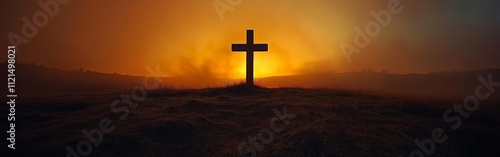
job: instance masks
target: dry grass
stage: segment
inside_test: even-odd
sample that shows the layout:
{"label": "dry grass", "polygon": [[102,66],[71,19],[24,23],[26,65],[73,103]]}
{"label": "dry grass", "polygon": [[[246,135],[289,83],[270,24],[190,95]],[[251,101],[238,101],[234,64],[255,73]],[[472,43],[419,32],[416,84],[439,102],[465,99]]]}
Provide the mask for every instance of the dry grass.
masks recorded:
{"label": "dry grass", "polygon": [[[119,113],[112,113],[109,105],[119,95],[70,95],[48,98],[32,98],[18,105],[18,140],[20,156],[66,156],[64,147],[68,144],[74,148],[77,142],[86,138],[81,134],[82,129],[90,130],[97,127],[100,119],[109,118],[114,120],[113,124],[116,128],[111,134],[104,134],[103,143],[94,149],[92,156],[240,156],[236,147],[250,136],[256,136],[261,128],[269,127],[269,121],[274,117],[273,108],[280,110],[286,106],[290,114],[297,115],[283,131],[274,134],[274,139],[261,151],[256,151],[259,156],[405,156],[418,147],[413,143],[414,139],[430,138],[431,131],[438,126],[445,129],[450,136],[446,143],[437,145],[435,156],[498,156],[500,148],[500,121],[494,117],[481,114],[473,114],[459,129],[452,132],[450,128],[452,124],[443,122],[442,117],[443,112],[454,104],[441,101],[411,99],[350,90],[285,88],[271,89],[256,86],[249,88],[242,84],[238,84],[220,88],[211,88],[195,90],[164,88],[148,92],[148,98],[140,103],[137,109],[130,109],[130,114],[123,120],[118,120]],[[498,105],[497,101],[490,104]]]}

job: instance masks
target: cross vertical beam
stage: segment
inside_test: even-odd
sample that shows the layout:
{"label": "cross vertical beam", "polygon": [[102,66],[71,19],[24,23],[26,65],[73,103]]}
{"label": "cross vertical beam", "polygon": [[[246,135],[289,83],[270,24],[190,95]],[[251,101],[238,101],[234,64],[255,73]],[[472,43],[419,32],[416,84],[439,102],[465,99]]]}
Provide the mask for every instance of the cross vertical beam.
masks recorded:
{"label": "cross vertical beam", "polygon": [[233,52],[242,51],[246,52],[246,85],[248,86],[252,86],[254,85],[253,81],[254,69],[254,52],[263,51],[268,51],[268,44],[254,44],[254,31],[252,30],[247,30],[247,37],[246,44],[232,44],[232,50]]}

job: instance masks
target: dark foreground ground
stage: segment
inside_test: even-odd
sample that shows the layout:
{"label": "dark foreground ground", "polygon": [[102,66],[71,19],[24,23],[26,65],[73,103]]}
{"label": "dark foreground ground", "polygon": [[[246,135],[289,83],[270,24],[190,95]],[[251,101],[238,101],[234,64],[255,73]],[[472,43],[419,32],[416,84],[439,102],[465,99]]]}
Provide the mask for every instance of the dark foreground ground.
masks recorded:
{"label": "dark foreground ground", "polygon": [[[441,100],[430,98],[404,98],[369,92],[322,89],[299,89],[291,88],[269,89],[257,88],[251,89],[236,86],[227,88],[194,90],[170,90],[148,91],[145,101],[130,96],[130,101],[115,102],[122,94],[100,94],[52,96],[48,98],[25,98],[16,105],[16,120],[17,127],[16,156],[68,156],[68,149],[81,156],[239,156],[241,152],[263,156],[408,156],[411,152],[440,156],[500,156],[500,135],[499,100],[495,99],[480,102],[480,107],[467,118],[453,113],[447,116],[452,122],[444,122],[442,115],[456,103],[461,104],[463,100]],[[433,139],[432,130],[438,130],[435,134],[442,143],[438,144]],[[414,143],[416,139],[424,144],[422,149]],[[456,130],[452,128],[458,121],[463,121]],[[90,138],[81,131],[94,135]],[[2,107],[2,114],[7,112]],[[107,128],[106,122],[110,123]]]}

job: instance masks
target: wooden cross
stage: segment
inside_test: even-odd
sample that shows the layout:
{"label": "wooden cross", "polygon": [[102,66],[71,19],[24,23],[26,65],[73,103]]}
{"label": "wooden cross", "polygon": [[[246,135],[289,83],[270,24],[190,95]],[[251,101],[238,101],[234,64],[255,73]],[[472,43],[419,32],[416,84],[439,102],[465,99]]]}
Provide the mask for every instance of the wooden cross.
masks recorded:
{"label": "wooden cross", "polygon": [[268,44],[254,44],[254,31],[252,30],[247,30],[247,39],[246,44],[232,44],[232,51],[234,52],[241,51],[245,51],[246,53],[246,85],[249,86],[253,86],[253,77],[254,59],[254,52],[263,51],[268,51]]}

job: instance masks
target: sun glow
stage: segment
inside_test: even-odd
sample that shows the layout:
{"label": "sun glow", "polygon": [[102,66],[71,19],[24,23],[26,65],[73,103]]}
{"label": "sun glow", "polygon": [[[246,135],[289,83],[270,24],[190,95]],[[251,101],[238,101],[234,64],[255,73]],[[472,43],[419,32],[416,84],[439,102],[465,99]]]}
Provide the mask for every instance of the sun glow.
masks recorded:
{"label": "sun glow", "polygon": [[[294,70],[298,65],[289,63],[282,58],[278,57],[280,55],[272,55],[270,52],[264,53],[259,52],[254,54],[255,55],[254,66],[254,78],[262,78],[266,77],[277,76],[291,75],[298,74]],[[238,57],[238,64],[234,69],[230,69],[228,76],[232,76],[229,78],[238,79],[242,79],[246,77],[246,59],[243,57]],[[240,55],[244,56],[244,52],[240,54],[232,54],[235,55]]]}
{"label": "sun glow", "polygon": [[[169,35],[162,36],[158,37],[157,43],[150,46],[152,51],[165,52],[165,55],[159,58],[155,58],[156,62],[160,62],[161,70],[168,72],[169,76],[176,77],[196,78],[205,77],[227,79],[242,79],[246,78],[246,52],[234,52],[230,49],[232,44],[242,44],[246,43],[246,30],[250,29],[254,29],[254,43],[259,44],[268,44],[268,52],[254,52],[254,78],[258,78],[320,72],[329,70],[344,62],[342,53],[338,52],[336,44],[341,42],[342,36],[346,36],[350,37],[350,34],[344,34],[338,33],[329,27],[320,27],[316,26],[326,17],[320,16],[314,19],[299,16],[294,17],[295,21],[294,24],[287,24],[291,21],[286,21],[276,16],[269,16],[263,19],[241,13],[242,18],[224,21],[221,26],[219,23],[212,23],[185,32],[174,40],[170,40]],[[315,21],[300,22],[302,18]],[[342,28],[337,25],[336,28]]]}

